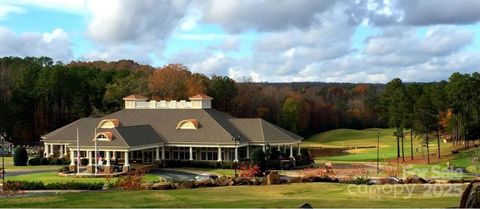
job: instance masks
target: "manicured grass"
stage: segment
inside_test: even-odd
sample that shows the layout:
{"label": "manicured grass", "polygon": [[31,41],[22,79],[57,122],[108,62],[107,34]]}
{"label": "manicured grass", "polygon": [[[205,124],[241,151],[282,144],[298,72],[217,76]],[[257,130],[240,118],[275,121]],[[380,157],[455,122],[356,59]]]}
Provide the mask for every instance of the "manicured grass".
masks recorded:
{"label": "manicured grass", "polygon": [[[380,132],[380,154],[379,154],[381,161],[393,159],[397,156],[397,148],[396,138],[394,134],[395,129],[384,129],[373,128],[369,129],[360,130],[344,129],[338,129],[317,134],[309,138],[302,143],[302,147],[319,147],[342,148],[349,148],[348,152],[333,156],[318,157],[317,160],[328,161],[349,161],[353,162],[366,161],[376,161],[377,155],[377,151],[376,147],[377,143],[377,133]],[[426,151],[422,153],[421,144],[421,139],[415,138],[413,142],[414,148],[414,156],[422,156]],[[408,133],[404,143],[405,158],[410,157],[410,137]],[[450,153],[452,146],[450,143],[441,143],[441,151],[443,154]],[[436,140],[431,140],[430,145],[430,153],[437,153],[437,145]]]}
{"label": "manicured grass", "polygon": [[[105,182],[107,181],[103,178],[81,178],[67,177],[59,176],[54,172],[44,172],[46,173],[42,173],[26,174],[17,176],[7,177],[6,176],[6,180],[10,180],[31,181],[41,181],[48,184],[49,183],[56,183],[69,182],[71,181],[88,183],[95,182]],[[144,178],[144,180],[149,182],[153,182],[161,179],[157,176],[152,174],[145,174],[143,178]],[[116,182],[118,178],[112,178],[111,181],[112,183]]]}
{"label": "manicured grass", "polygon": [[[2,199],[1,207],[226,207],[230,208],[251,207],[272,207],[293,208],[307,202],[316,207],[425,207],[458,207],[460,200],[460,196],[465,186],[461,185],[407,185],[413,193],[408,193],[405,185],[379,185],[373,186],[324,183],[304,183],[297,184],[266,186],[238,186],[159,191],[124,191],[88,192],[84,193]],[[441,187],[433,190],[433,186]]]}

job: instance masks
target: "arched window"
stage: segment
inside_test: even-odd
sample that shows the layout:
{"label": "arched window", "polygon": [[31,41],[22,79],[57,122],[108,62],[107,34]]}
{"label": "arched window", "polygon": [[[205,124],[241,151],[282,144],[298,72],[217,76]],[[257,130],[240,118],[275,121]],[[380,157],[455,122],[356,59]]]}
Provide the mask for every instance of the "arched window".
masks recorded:
{"label": "arched window", "polygon": [[99,124],[97,128],[108,129],[117,127],[121,124],[120,123],[118,119],[105,119],[103,120],[99,123]]}
{"label": "arched window", "polygon": [[98,132],[94,138],[94,140],[101,141],[112,141],[113,137],[113,136],[112,132],[100,132],[99,134]]}
{"label": "arched window", "polygon": [[176,129],[198,129],[200,124],[199,124],[198,120],[194,119],[185,119],[187,120],[183,120],[178,123]]}

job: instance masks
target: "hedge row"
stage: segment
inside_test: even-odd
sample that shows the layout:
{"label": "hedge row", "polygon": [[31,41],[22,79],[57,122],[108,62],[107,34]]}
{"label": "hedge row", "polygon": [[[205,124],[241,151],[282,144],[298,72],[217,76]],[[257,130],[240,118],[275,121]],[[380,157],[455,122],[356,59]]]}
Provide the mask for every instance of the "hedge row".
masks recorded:
{"label": "hedge row", "polygon": [[10,180],[5,182],[6,185],[19,185],[21,190],[101,190],[104,184],[100,182],[90,183],[75,182],[75,181],[60,183],[54,183],[44,184],[43,182],[39,181],[30,182],[28,181],[12,181]]}
{"label": "hedge row", "polygon": [[70,160],[63,158],[42,158],[36,157],[28,160],[28,165],[34,166],[41,165],[66,165],[70,164]]}

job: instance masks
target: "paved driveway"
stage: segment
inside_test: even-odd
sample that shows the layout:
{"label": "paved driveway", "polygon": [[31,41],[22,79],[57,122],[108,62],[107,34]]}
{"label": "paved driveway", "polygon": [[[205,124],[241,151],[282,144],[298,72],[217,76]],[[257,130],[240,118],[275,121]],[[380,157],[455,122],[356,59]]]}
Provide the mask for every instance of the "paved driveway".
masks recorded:
{"label": "paved driveway", "polygon": [[198,174],[198,173],[189,172],[185,171],[181,171],[172,169],[152,169],[149,173],[151,174],[158,175],[164,178],[169,181],[176,180],[193,180],[195,176],[199,175]]}

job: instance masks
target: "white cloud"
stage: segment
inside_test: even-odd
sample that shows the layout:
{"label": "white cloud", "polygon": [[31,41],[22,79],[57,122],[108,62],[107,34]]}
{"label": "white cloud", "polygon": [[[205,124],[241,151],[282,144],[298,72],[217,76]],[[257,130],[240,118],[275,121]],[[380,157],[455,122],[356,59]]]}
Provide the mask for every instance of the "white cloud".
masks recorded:
{"label": "white cloud", "polygon": [[9,0],[0,0],[0,4],[13,5],[21,7],[30,6],[48,9],[54,10],[67,13],[79,14],[80,15],[84,14],[85,10],[85,4],[87,0],[13,0],[15,1]]}
{"label": "white cloud", "polygon": [[313,1],[307,0],[298,0],[294,1],[288,0],[264,0],[260,1],[256,0],[230,1],[218,0],[213,0],[209,1],[200,1],[203,14],[203,20],[206,22],[220,25],[228,31],[235,33],[255,29],[262,31],[271,31],[292,28],[308,28],[313,22],[315,16],[325,11],[334,5],[336,1],[324,0],[317,0]]}
{"label": "white cloud", "polygon": [[181,0],[163,1],[161,2],[153,0],[126,0],[122,1],[108,0],[100,1],[89,1],[88,6],[92,16],[88,26],[87,34],[94,40],[102,44],[110,45],[123,44],[127,43],[132,44],[155,44],[164,40],[173,30],[184,16],[186,8],[188,4]]}
{"label": "white cloud", "polygon": [[23,8],[15,6],[9,5],[1,5],[0,3],[0,20],[5,19],[8,14],[13,13],[23,13],[26,11]]}
{"label": "white cloud", "polygon": [[26,33],[16,34],[7,28],[1,27],[0,30],[0,46],[0,56],[18,56],[22,57],[29,56],[45,56],[50,57],[55,60],[60,60],[66,62],[71,61],[73,57],[70,40],[67,34],[61,29],[56,29],[49,33],[39,34],[41,33]]}

